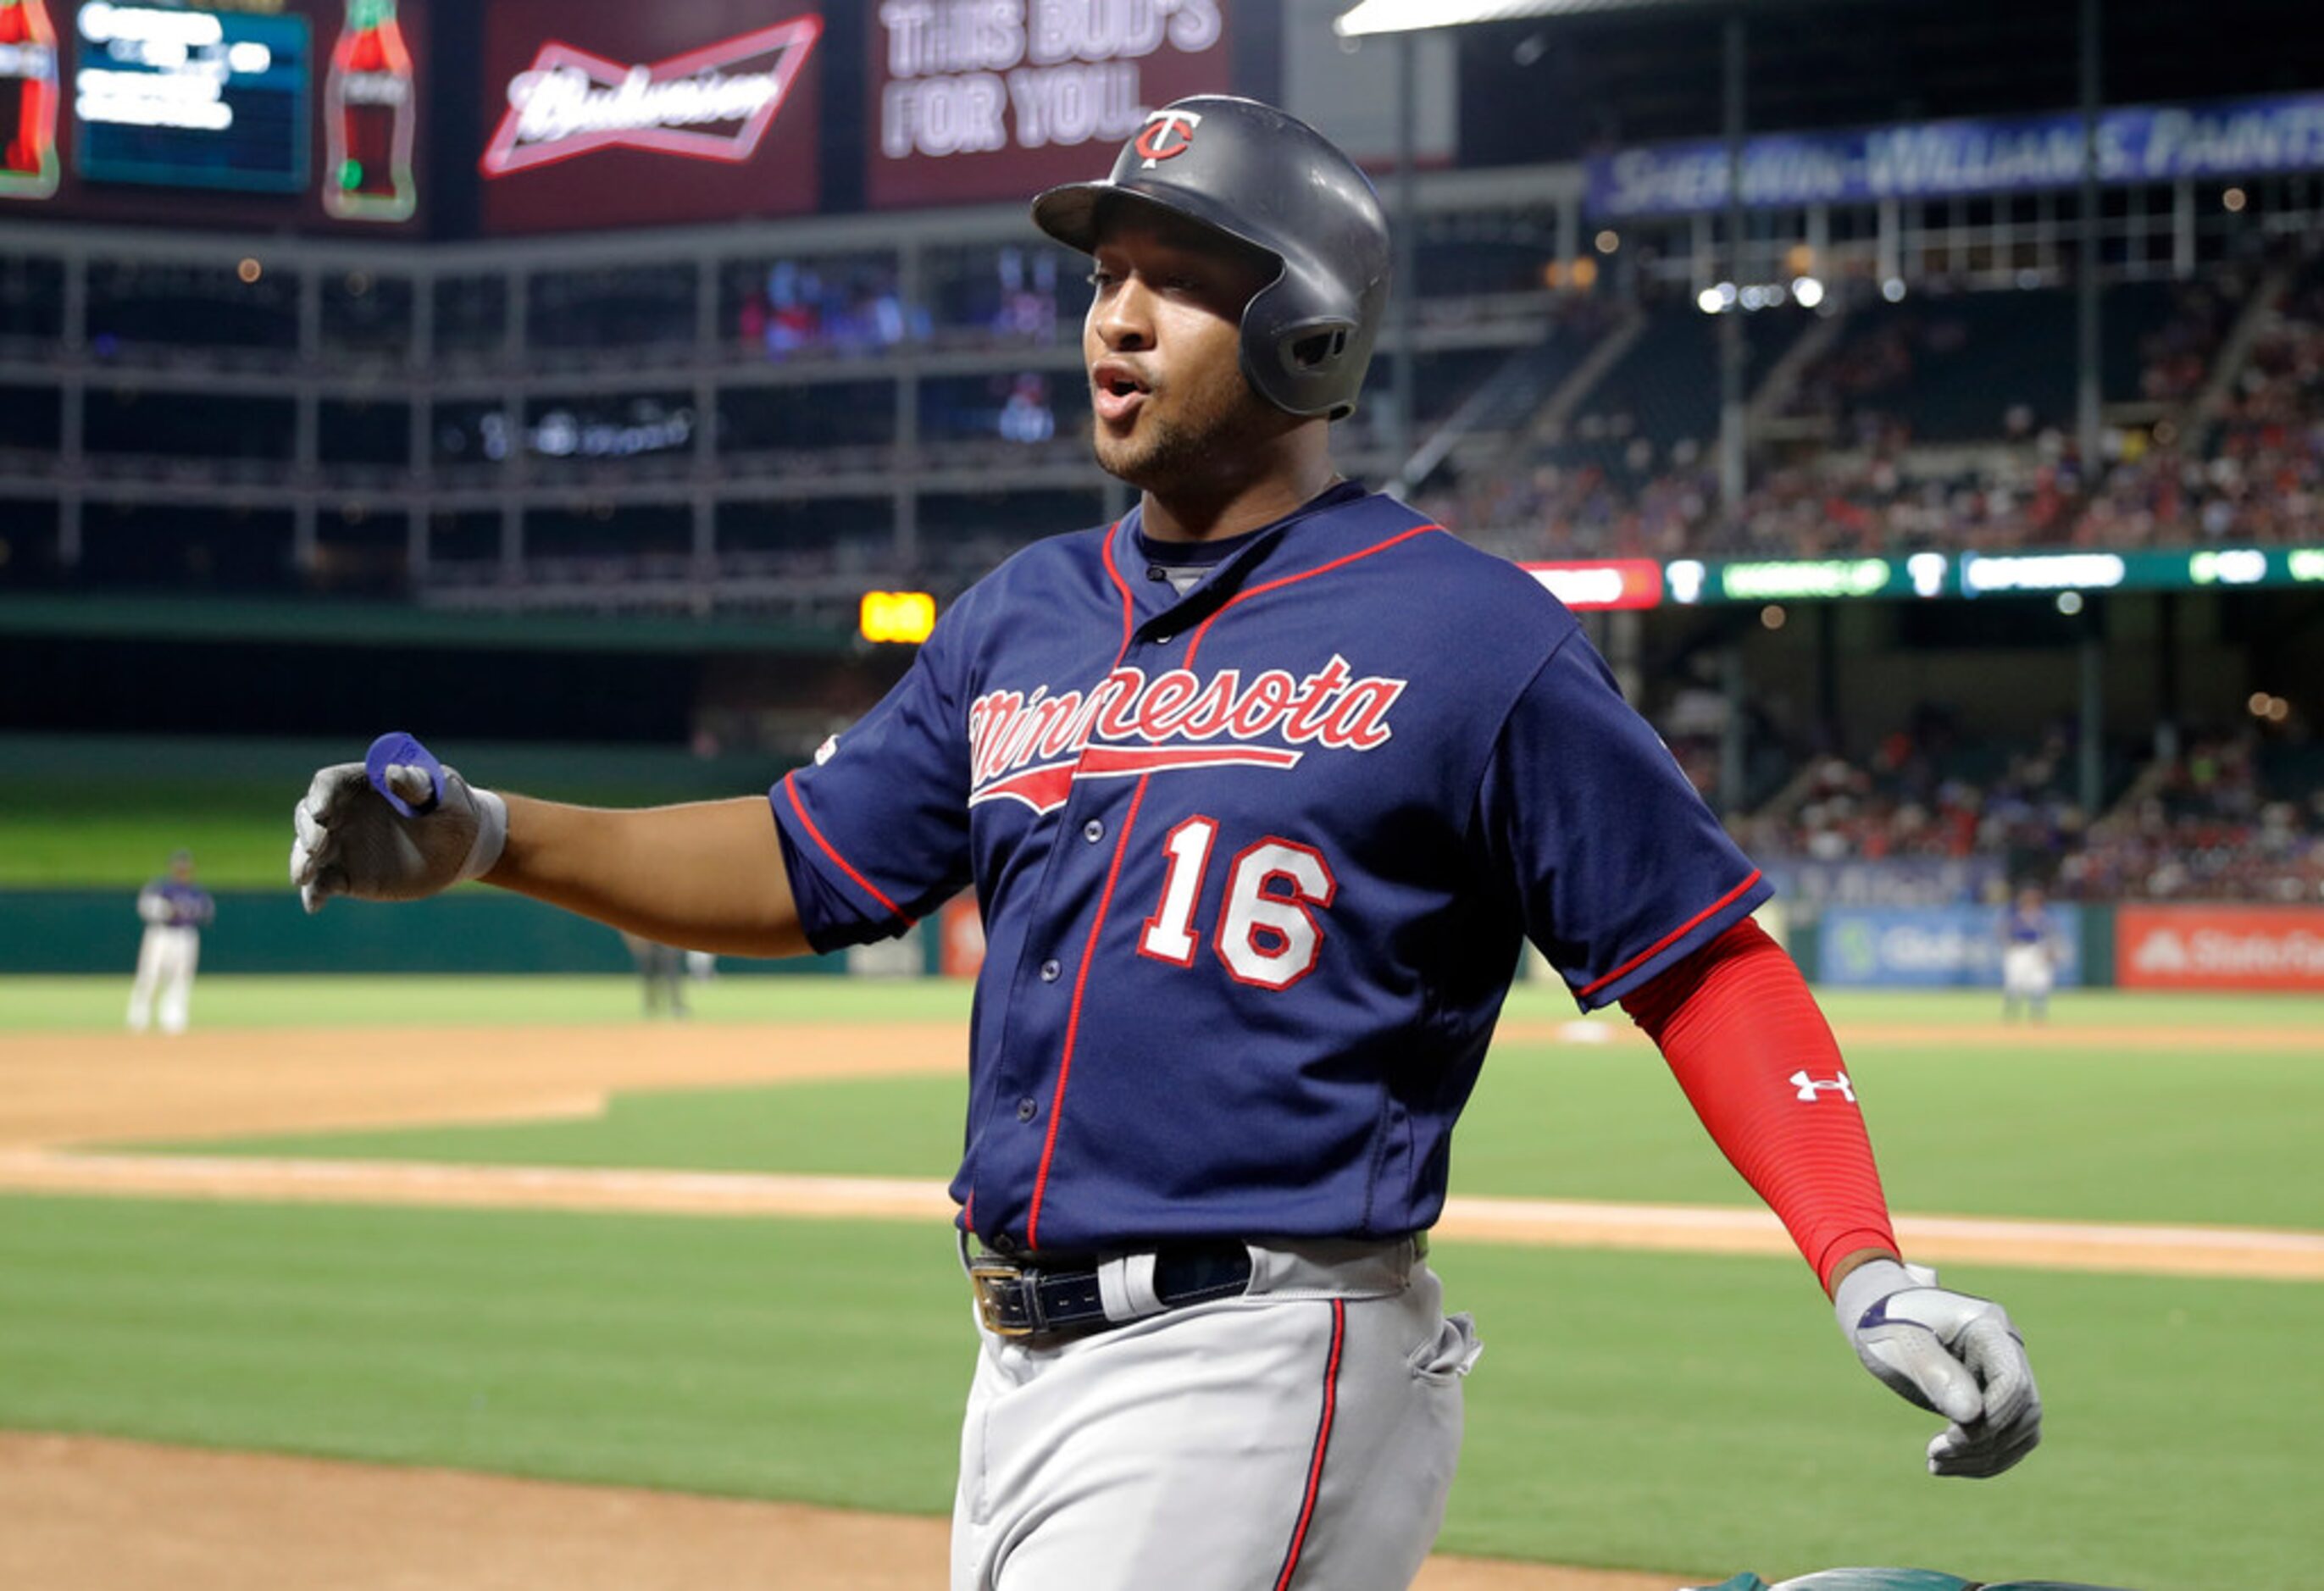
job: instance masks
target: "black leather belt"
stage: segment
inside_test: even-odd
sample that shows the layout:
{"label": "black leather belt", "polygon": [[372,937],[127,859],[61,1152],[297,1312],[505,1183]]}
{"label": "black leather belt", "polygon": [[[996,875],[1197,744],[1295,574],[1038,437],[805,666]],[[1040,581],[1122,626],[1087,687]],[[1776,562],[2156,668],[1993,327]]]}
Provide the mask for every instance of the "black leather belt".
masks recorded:
{"label": "black leather belt", "polygon": [[1124,1255],[1056,1263],[1041,1256],[1019,1261],[981,1253],[967,1257],[968,1274],[982,1323],[995,1335],[1015,1338],[1068,1332],[1083,1336],[1190,1305],[1238,1295],[1247,1291],[1252,1268],[1249,1250],[1240,1243],[1220,1241],[1179,1245]]}

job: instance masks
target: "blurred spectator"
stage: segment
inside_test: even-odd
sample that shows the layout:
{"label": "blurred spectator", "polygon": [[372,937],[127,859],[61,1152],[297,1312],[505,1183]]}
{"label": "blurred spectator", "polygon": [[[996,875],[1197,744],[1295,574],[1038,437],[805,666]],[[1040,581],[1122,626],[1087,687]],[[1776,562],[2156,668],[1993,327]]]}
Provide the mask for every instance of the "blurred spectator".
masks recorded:
{"label": "blurred spectator", "polygon": [[[2074,902],[2184,898],[2293,903],[2324,900],[2324,791],[2312,759],[2293,756],[2270,778],[2255,736],[2201,738],[2176,760],[2153,764],[2137,773],[2121,802],[2090,823],[2063,786],[2072,748],[2060,732],[2035,748],[2006,751],[1952,746],[1940,724],[1926,720],[1915,729],[1894,731],[1862,762],[1833,756],[1812,762],[1768,807],[1732,823],[1748,848],[1771,860],[2002,857],[2009,878],[2049,880],[2055,897]],[[1998,774],[1980,782],[1963,770],[1998,755]]]}
{"label": "blurred spectator", "polygon": [[1631,432],[1629,416],[1581,411],[1566,441],[1540,446],[1490,471],[1441,475],[1422,506],[1463,533],[1513,556],[1816,556],[2072,546],[2135,547],[2309,541],[2324,535],[2324,266],[2310,265],[2269,320],[2236,378],[2214,435],[2205,440],[2191,406],[2213,379],[2215,360],[2248,291],[2232,274],[2174,290],[2164,317],[2137,343],[2137,398],[2163,411],[2149,423],[2109,429],[2102,459],[2080,460],[2063,431],[2027,398],[2002,402],[1983,443],[1926,446],[1885,400],[1911,392],[1930,359],[1953,360],[1952,381],[1961,381],[1967,324],[1957,303],[1886,317],[1809,367],[1786,412],[1829,418],[1831,441],[1757,463],[1748,494],[1734,511],[1722,507],[1708,438],[1662,446]]}
{"label": "blurred spectator", "polygon": [[2289,903],[2324,900],[2324,790],[2316,785],[2313,768],[2291,767],[2273,779],[2265,776],[2258,740],[2247,735],[2197,740],[2177,761],[2156,765],[2139,779],[2129,797],[2094,828],[2086,844],[2062,862],[2056,883],[2060,895],[2075,899],[2233,899]]}
{"label": "blurred spectator", "polygon": [[927,336],[927,312],[903,303],[895,262],[887,256],[868,255],[812,260],[779,259],[769,262],[733,303],[733,323],[739,350],[746,355],[779,361],[802,354],[872,353]]}

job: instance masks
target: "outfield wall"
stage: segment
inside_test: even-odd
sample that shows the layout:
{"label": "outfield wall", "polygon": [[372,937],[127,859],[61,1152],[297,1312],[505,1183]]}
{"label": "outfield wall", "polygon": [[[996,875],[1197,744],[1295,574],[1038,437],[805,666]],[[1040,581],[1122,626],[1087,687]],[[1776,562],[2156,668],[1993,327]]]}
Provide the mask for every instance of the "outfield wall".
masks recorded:
{"label": "outfield wall", "polygon": [[[486,889],[463,889],[436,899],[390,906],[339,900],[310,917],[289,887],[275,890],[217,892],[217,923],[202,935],[201,969],[208,973],[625,973],[634,968],[615,931],[519,896]],[[134,969],[143,932],[133,890],[28,890],[0,893],[0,974],[129,974]],[[835,955],[770,961],[725,958],[721,965],[734,970],[833,973],[846,970],[846,958]]]}
{"label": "outfield wall", "polygon": [[[521,897],[479,888],[395,906],[337,900],[310,917],[290,889],[217,891],[217,922],[203,935],[202,970],[232,973],[622,973],[633,969],[614,931]],[[2324,907],[2144,904],[2052,907],[2061,930],[2060,986],[2324,992]],[[1986,907],[1847,907],[1792,918],[1785,943],[1813,982],[1853,988],[1998,988],[1998,914]],[[142,937],[134,889],[0,891],[0,974],[129,974]],[[730,970],[776,973],[973,974],[982,945],[965,900],[953,904],[901,943],[869,946],[841,955],[770,961],[723,958]]]}
{"label": "outfield wall", "polygon": [[[1891,988],[2001,987],[2002,944],[1997,911],[1985,906],[1953,906],[1914,907],[1831,907],[1822,912],[1817,924],[1817,952],[1812,964],[1819,982],[1841,987]],[[2055,978],[2059,987],[2072,988],[2112,981],[2110,958],[2089,953],[2085,920],[2102,908],[2050,907],[2058,933],[2052,946]]]}

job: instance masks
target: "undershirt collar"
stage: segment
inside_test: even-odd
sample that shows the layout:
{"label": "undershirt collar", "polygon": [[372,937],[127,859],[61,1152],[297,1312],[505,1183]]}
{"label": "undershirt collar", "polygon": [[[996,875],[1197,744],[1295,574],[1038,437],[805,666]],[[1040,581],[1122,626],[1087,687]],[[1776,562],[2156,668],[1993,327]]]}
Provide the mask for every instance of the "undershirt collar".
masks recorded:
{"label": "undershirt collar", "polygon": [[1146,534],[1141,522],[1134,529],[1134,546],[1144,564],[1148,579],[1168,581],[1177,593],[1183,597],[1211,571],[1258,540],[1316,510],[1360,497],[1365,490],[1354,481],[1337,481],[1284,518],[1233,537],[1195,542],[1157,539]]}

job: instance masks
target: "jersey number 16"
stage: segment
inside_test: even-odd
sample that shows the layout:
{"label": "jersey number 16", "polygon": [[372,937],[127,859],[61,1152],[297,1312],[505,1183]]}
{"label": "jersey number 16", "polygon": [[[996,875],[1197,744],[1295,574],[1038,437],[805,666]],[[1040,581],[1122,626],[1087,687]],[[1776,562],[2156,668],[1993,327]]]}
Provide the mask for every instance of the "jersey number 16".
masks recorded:
{"label": "jersey number 16", "polygon": [[[1212,940],[1213,949],[1230,977],[1245,985],[1277,990],[1289,987],[1313,970],[1325,936],[1315,910],[1331,906],[1337,883],[1323,856],[1313,848],[1269,835],[1239,851],[1230,866],[1222,907]],[[1142,927],[1138,953],[1180,967],[1192,967],[1196,949],[1195,915],[1218,831],[1216,821],[1196,814],[1181,823],[1166,837],[1167,870],[1159,902]]]}

